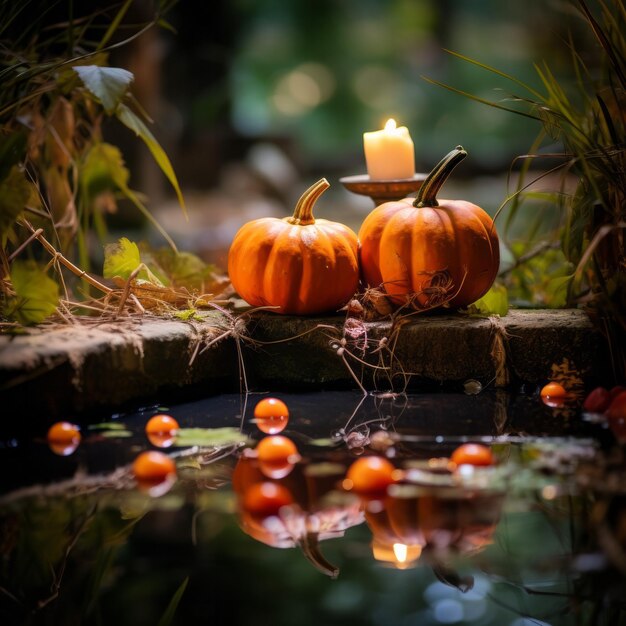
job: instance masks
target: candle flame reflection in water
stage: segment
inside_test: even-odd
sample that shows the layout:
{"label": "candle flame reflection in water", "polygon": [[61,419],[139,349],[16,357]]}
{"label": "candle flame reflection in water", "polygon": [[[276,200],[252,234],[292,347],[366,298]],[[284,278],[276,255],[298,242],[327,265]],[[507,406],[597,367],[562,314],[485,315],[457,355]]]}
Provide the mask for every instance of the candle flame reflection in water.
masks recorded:
{"label": "candle flame reflection in water", "polygon": [[408,549],[406,545],[399,543],[394,543],[393,548],[394,554],[398,562],[403,563],[406,561]]}

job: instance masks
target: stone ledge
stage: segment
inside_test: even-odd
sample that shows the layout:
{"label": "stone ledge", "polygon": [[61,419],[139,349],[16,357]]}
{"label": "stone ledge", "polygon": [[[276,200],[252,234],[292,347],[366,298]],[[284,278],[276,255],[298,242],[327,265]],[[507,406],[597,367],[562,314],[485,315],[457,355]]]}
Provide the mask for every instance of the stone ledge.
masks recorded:
{"label": "stone ledge", "polygon": [[[230,335],[198,355],[190,366],[191,355],[201,335],[207,341],[229,329],[227,317],[211,311],[201,323],[146,317],[129,324],[108,323],[66,326],[48,330],[37,329],[20,336],[0,336],[0,391],[4,406],[15,416],[45,412],[47,417],[108,410],[147,399],[162,399],[193,390],[207,395],[221,391],[237,391],[240,385],[236,340]],[[608,367],[604,340],[593,328],[585,313],[577,310],[515,310],[499,320],[495,326],[491,320],[451,314],[415,316],[401,326],[396,338],[393,361],[389,361],[389,351],[382,351],[387,360],[379,363],[379,353],[370,354],[384,337],[392,339],[390,322],[367,322],[359,330],[365,333],[347,341],[345,357],[354,373],[368,389],[390,389],[389,371],[363,366],[354,357],[362,357],[372,364],[393,365],[394,385],[403,386],[402,372],[411,374],[411,384],[457,384],[472,377],[486,384],[495,379],[496,368],[491,352],[494,332],[506,332],[506,362],[512,382],[540,383],[549,376],[552,364],[566,360],[588,380],[600,377],[602,370]],[[252,389],[355,388],[356,382],[335,348],[343,335],[344,317],[311,318],[278,316],[268,313],[257,313],[247,323],[246,336],[240,339],[247,380]],[[368,338],[367,352],[359,351],[359,341]]]}
{"label": "stone ledge", "polygon": [[[411,374],[413,383],[428,382],[440,384],[461,382],[471,378],[478,379],[484,384],[495,379],[496,367],[492,351],[494,333],[501,331],[506,338],[506,363],[512,382],[542,383],[550,374],[551,366],[567,359],[584,379],[592,379],[608,366],[604,339],[596,332],[585,313],[577,309],[562,310],[511,310],[508,315],[493,322],[489,319],[454,314],[424,315],[415,316],[400,328],[394,350],[396,375],[400,377],[402,371]],[[342,318],[312,319],[264,315],[252,329],[252,338],[262,341],[284,341],[260,346],[258,350],[249,353],[246,361],[259,382],[264,385],[355,384],[342,360],[332,346],[341,335]],[[383,337],[392,338],[390,322],[371,322],[364,325],[371,352]],[[374,372],[346,354],[348,362],[368,387],[374,384]],[[357,339],[347,346],[354,355],[364,357],[354,345]],[[384,388],[386,374],[379,372],[376,377]],[[302,335],[318,324],[319,330]],[[335,327],[339,331],[335,333],[323,326]],[[369,362],[376,363],[370,356]]]}

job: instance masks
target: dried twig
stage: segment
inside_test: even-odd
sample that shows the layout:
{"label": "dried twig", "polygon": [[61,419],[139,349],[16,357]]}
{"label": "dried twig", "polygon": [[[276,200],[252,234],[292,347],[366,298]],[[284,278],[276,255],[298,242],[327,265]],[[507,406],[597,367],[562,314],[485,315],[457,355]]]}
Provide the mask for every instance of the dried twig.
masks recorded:
{"label": "dried twig", "polygon": [[89,275],[86,271],[82,270],[75,265],[64,256],[51,244],[47,240],[40,232],[38,235],[36,230],[25,218],[20,221],[35,237],[50,254],[53,258],[61,263],[79,278],[83,279],[98,290],[106,294],[111,294],[113,290]]}

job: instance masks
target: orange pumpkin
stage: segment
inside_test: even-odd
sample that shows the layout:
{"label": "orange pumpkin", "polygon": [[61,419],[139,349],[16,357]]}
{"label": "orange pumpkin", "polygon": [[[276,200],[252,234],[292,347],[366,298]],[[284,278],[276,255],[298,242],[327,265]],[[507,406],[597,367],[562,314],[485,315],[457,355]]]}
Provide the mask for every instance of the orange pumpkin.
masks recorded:
{"label": "orange pumpkin", "polygon": [[472,203],[460,200],[437,200],[436,195],[456,165],[468,155],[459,145],[440,162],[427,177],[415,198],[408,198],[382,204],[369,214],[359,231],[361,265],[364,281],[371,287],[382,287],[397,305],[408,304],[417,309],[433,308],[438,306],[463,307],[475,301],[487,292],[495,279],[499,266],[499,248],[497,234],[492,220],[484,210]]}
{"label": "orange pumpkin", "polygon": [[291,218],[262,218],[247,223],[238,231],[229,250],[228,271],[234,288],[249,305],[276,307],[275,312],[286,314],[314,314],[337,311],[357,292],[359,278],[358,259],[358,242],[356,234],[345,225],[323,219],[315,220],[312,211],[315,201],[330,185],[326,179],[321,179],[303,193]]}

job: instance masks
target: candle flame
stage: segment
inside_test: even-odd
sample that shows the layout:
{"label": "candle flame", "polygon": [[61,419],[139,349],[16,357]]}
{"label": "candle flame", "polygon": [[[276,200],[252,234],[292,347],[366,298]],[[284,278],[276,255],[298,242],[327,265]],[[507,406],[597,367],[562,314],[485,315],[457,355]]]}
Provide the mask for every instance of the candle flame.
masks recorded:
{"label": "candle flame", "polygon": [[384,129],[386,131],[392,131],[396,129],[397,125],[395,119],[391,118],[386,122]]}

